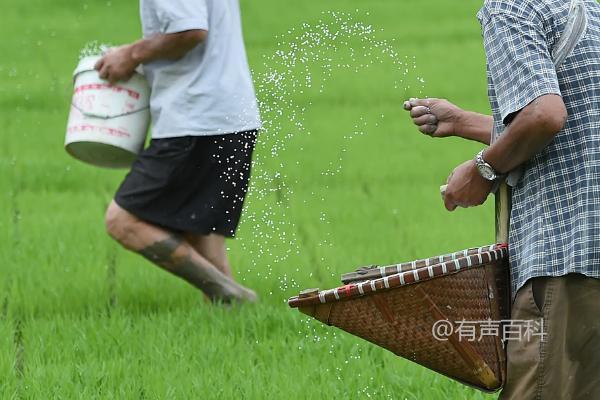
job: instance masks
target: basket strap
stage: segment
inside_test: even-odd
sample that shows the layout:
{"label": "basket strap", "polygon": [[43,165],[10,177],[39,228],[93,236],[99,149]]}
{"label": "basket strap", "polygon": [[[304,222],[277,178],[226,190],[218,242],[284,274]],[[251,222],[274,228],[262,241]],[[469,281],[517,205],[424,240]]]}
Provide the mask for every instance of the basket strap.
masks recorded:
{"label": "basket strap", "polygon": [[[588,17],[584,0],[571,0],[569,12],[564,29],[559,39],[555,45],[552,54],[552,59],[556,72],[561,67],[564,62],[572,53],[577,45],[586,34],[588,22]],[[521,165],[509,173],[507,180],[511,186],[516,186],[523,175],[524,171],[523,166]]]}
{"label": "basket strap", "polygon": [[571,0],[571,3],[568,18],[563,32],[552,54],[553,61],[557,70],[564,62],[567,57],[572,53],[574,49],[586,33],[588,20],[585,3],[581,0]]}

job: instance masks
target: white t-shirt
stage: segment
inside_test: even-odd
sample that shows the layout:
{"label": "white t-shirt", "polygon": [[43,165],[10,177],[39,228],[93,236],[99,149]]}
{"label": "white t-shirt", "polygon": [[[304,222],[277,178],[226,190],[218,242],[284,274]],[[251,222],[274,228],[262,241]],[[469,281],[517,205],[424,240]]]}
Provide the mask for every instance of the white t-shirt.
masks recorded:
{"label": "white t-shirt", "polygon": [[140,11],[144,38],[157,34],[165,34],[200,29],[208,31],[207,39],[178,60],[158,60],[144,64],[143,69],[151,88],[150,106],[152,119],[152,138],[162,138],[188,136],[204,136],[234,133],[261,128],[261,124],[256,98],[243,41],[239,4],[239,0],[140,0]]}

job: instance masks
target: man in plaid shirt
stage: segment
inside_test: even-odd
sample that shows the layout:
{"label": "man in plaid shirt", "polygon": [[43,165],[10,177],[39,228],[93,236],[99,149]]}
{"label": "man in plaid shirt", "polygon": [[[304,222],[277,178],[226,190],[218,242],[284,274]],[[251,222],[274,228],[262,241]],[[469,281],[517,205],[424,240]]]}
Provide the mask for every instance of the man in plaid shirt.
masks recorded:
{"label": "man in plaid shirt", "polygon": [[478,15],[482,27],[487,63],[488,88],[493,117],[465,111],[442,99],[412,99],[404,104],[422,133],[435,137],[458,136],[491,145],[473,159],[458,166],[450,176],[444,198],[447,210],[483,204],[496,183],[508,176],[508,183],[513,187],[509,245],[514,300],[512,314],[513,320],[544,320],[545,338],[535,337],[508,342],[508,375],[501,399],[600,399],[600,6],[596,0],[581,0],[587,24],[583,36],[562,64],[555,64],[558,43],[568,24],[571,4],[570,0],[487,0]]}

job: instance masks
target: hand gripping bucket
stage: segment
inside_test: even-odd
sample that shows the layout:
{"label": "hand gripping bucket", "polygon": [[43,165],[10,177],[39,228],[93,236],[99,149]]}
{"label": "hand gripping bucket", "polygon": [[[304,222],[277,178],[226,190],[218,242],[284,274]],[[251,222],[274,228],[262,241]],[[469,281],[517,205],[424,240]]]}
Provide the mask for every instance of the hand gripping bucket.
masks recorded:
{"label": "hand gripping bucket", "polygon": [[[472,387],[485,391],[496,391],[502,387],[506,378],[506,357],[501,338],[502,322],[509,318],[510,294],[507,245],[492,245],[441,256],[384,267],[366,267],[342,276],[343,286],[329,290],[309,289],[288,300],[290,306],[328,325],[335,326],[384,348],[398,355]],[[474,329],[473,336],[461,337],[458,324],[470,320]],[[440,320],[447,329],[444,333],[437,331]]]}
{"label": "hand gripping bucket", "polygon": [[74,73],[74,92],[68,121],[65,145],[67,152],[75,158],[95,166],[114,168],[127,168],[143,148],[149,124],[149,101],[150,89],[144,76],[136,71],[130,80],[112,85],[101,79],[94,67],[100,56],[91,56],[82,58]]}

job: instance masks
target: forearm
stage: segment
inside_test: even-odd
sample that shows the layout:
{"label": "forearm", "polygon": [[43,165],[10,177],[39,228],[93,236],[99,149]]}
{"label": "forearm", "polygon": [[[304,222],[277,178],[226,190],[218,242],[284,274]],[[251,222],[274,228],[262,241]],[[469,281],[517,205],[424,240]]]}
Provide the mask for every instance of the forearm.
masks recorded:
{"label": "forearm", "polygon": [[550,144],[558,132],[563,128],[567,116],[566,109],[561,97],[556,95],[546,95],[537,99],[521,111],[507,128],[501,137],[490,146],[484,153],[483,157],[498,173],[508,173],[540,152]]}
{"label": "forearm", "polygon": [[183,32],[168,34],[161,34],[140,40],[129,45],[130,49],[130,54],[134,62],[138,64],[146,63],[152,61],[162,59],[176,60],[181,58],[206,38],[206,31],[200,30],[192,30]]}
{"label": "forearm", "polygon": [[473,140],[488,145],[490,144],[493,127],[493,118],[490,116],[468,111],[464,111],[458,119],[455,126],[455,135],[469,140]]}
{"label": "forearm", "polygon": [[137,66],[141,64],[160,59],[168,59],[175,60],[182,57],[200,43],[206,38],[207,32],[199,29],[169,34],[160,34],[126,45],[111,49],[99,59],[94,68],[99,71],[100,78],[108,80],[112,85],[119,81],[127,81],[133,74]]}

